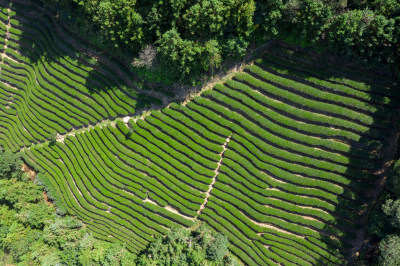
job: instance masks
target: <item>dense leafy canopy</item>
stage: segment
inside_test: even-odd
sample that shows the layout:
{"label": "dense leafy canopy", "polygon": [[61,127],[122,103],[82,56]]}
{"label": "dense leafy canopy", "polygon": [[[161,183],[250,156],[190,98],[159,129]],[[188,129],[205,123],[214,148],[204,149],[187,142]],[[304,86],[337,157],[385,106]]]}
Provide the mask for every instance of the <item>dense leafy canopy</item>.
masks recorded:
{"label": "dense leafy canopy", "polygon": [[22,162],[19,155],[7,152],[0,152],[0,235],[1,261],[5,263],[14,262],[23,265],[32,264],[49,265],[132,265],[136,255],[127,251],[123,246],[93,239],[81,222],[70,216],[59,216],[55,214],[55,207],[50,203],[45,202],[42,187],[31,181],[32,176],[21,171]]}
{"label": "dense leafy canopy", "polygon": [[[380,241],[379,246],[380,255],[379,256],[379,265],[399,265],[400,261],[400,186],[400,161],[399,159],[394,162],[391,170],[389,171],[387,183],[385,191],[381,195],[380,200],[381,204],[377,206],[378,208],[373,211],[370,218],[368,228],[370,235],[376,238]],[[376,260],[378,258],[372,258]]]}
{"label": "dense leafy canopy", "polygon": [[229,254],[227,237],[220,234],[213,236],[211,232],[204,226],[202,225],[193,231],[186,229],[172,229],[165,237],[159,236],[154,242],[150,244],[148,248],[142,252],[137,261],[138,265],[223,265],[238,265],[238,261]]}
{"label": "dense leafy canopy", "polygon": [[179,0],[152,1],[146,0],[120,0],[116,1],[102,0],[85,1],[75,0],[41,0],[46,3],[58,3],[56,8],[69,25],[73,24],[81,36],[90,36],[92,42],[124,53],[128,51],[137,52],[150,44],[156,45],[161,64],[173,79],[183,79],[189,76],[198,77],[199,73],[212,72],[224,62],[243,57],[250,43],[258,43],[268,38],[277,38],[303,45],[321,47],[362,60],[399,65],[400,47],[400,4],[397,0],[374,1],[290,0],[205,0],[201,1]]}
{"label": "dense leafy canopy", "polygon": [[173,229],[165,237],[160,236],[143,251],[139,257],[129,251],[121,245],[97,240],[88,232],[83,223],[71,216],[64,216],[56,215],[54,205],[44,200],[43,188],[36,183],[32,181],[33,176],[22,171],[22,160],[18,154],[7,152],[0,152],[0,261],[6,263],[11,262],[24,264],[51,265],[185,265],[237,265],[237,260],[230,255],[228,248],[228,238],[220,234],[214,236],[209,229],[201,224],[196,230],[180,229]]}

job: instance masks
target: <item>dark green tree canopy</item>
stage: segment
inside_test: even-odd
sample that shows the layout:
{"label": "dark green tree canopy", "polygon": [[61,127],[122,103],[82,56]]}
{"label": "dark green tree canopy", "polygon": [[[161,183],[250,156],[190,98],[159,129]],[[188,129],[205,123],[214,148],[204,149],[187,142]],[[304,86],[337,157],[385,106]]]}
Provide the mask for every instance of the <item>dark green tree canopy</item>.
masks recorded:
{"label": "dark green tree canopy", "polygon": [[93,0],[89,1],[73,0],[42,0],[53,8],[61,12],[61,17],[81,35],[89,37],[92,42],[122,55],[127,51],[136,53],[150,45],[156,45],[161,64],[172,79],[181,80],[189,76],[197,77],[201,73],[212,73],[225,62],[243,57],[250,43],[260,43],[269,38],[277,38],[305,46],[313,46],[349,56],[358,60],[393,65],[397,71],[400,60],[400,3],[395,0],[374,1],[352,0],[303,0],[204,0],[200,1],[184,0],[167,0],[161,1],[139,0],[134,1],[128,0]]}

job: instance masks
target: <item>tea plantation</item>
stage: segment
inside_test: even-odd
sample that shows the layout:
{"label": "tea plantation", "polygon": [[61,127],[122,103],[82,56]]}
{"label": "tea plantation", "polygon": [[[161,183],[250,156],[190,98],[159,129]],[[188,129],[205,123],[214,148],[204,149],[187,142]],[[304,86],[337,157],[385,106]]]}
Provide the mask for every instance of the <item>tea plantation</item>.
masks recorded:
{"label": "tea plantation", "polygon": [[[231,252],[245,264],[324,265],[344,263],[361,243],[370,204],[376,197],[375,191],[380,185],[385,164],[393,153],[390,142],[397,127],[394,118],[399,115],[400,98],[388,84],[372,73],[342,68],[319,61],[303,60],[302,54],[283,49],[269,49],[259,59],[229,80],[205,91],[184,104],[173,103],[159,110],[162,94],[139,89],[123,77],[124,67],[115,62],[104,63],[80,51],[73,45],[74,41],[55,21],[44,15],[37,18],[38,23],[30,24],[31,17],[43,11],[31,5],[14,3],[12,9],[0,0],[1,71],[0,78],[0,143],[6,150],[21,151],[27,163],[44,175],[43,180],[69,214],[77,215],[99,239],[125,243],[132,252],[139,252],[160,234],[166,234],[170,228],[182,226],[189,227],[200,221],[229,238]],[[136,111],[147,107],[154,109],[148,116],[138,117]],[[48,141],[54,131],[60,135],[59,141]]]}

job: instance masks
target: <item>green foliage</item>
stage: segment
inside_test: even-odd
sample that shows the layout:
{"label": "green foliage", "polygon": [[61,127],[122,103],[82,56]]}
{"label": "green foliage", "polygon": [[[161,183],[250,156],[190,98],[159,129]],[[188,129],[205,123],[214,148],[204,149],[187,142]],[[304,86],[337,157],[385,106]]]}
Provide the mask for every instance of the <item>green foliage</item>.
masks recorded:
{"label": "green foliage", "polygon": [[237,265],[236,259],[229,254],[228,247],[228,238],[220,234],[213,236],[210,230],[203,225],[202,225],[193,231],[186,229],[173,229],[169,231],[165,237],[160,236],[155,241],[151,243],[138,259],[136,264],[140,265],[208,265],[213,262],[216,265]]}
{"label": "green foliage", "polygon": [[170,74],[178,78],[182,78],[186,75],[196,72],[201,64],[200,60],[203,48],[193,41],[189,40],[182,39],[180,35],[175,28],[163,34],[158,42],[159,45],[158,50],[160,53],[161,59],[163,63],[166,68],[172,64],[176,68],[171,68]]}
{"label": "green foliage", "polygon": [[400,199],[395,200],[391,199],[389,199],[383,204],[382,209],[383,211],[389,218],[391,225],[396,228],[400,228]]}
{"label": "green foliage", "polygon": [[283,14],[285,10],[284,0],[266,0],[264,1],[257,1],[257,8],[255,16],[255,22],[263,27],[264,31],[271,36],[277,36],[280,32],[279,27],[280,29]]}
{"label": "green foliage", "polygon": [[53,133],[52,132],[48,138],[48,142],[49,141],[51,145],[55,145],[57,140],[57,133],[55,130]]}
{"label": "green foliage", "polygon": [[133,253],[128,252],[126,248],[120,245],[101,241],[94,239],[83,226],[83,223],[70,216],[56,216],[54,206],[44,201],[42,188],[22,173],[20,155],[7,152],[0,152],[0,170],[2,174],[0,178],[0,248],[10,256],[3,258],[10,262],[25,265],[29,264],[40,265],[131,265],[136,257]]}
{"label": "green foliage", "polygon": [[[289,53],[282,55],[271,49],[268,54],[225,83],[205,92],[185,105],[172,104],[167,108],[157,111],[135,122],[131,120],[129,127],[120,119],[114,126],[97,127],[79,134],[53,146],[41,145],[24,152],[32,164],[43,162],[42,169],[56,186],[58,194],[63,196],[70,212],[75,213],[95,232],[105,224],[106,228],[99,236],[123,239],[134,250],[139,252],[156,238],[144,254],[140,254],[139,261],[143,265],[162,264],[200,264],[206,258],[220,261],[226,254],[226,238],[217,236],[202,249],[191,250],[187,246],[196,238],[181,230],[162,239],[157,232],[165,235],[169,228],[176,228],[180,223],[190,228],[205,195],[201,191],[207,191],[217,168],[226,139],[231,136],[228,147],[223,154],[223,163],[207,204],[198,217],[214,230],[223,233],[230,241],[229,250],[249,265],[263,265],[270,262],[285,264],[343,264],[342,250],[348,250],[358,224],[354,223],[366,209],[370,200],[359,192],[373,188],[376,177],[370,173],[381,167],[381,152],[370,152],[369,140],[373,140],[383,145],[391,119],[397,115],[394,108],[398,103],[389,90],[383,94],[381,88],[363,82],[347,79],[348,75],[336,75],[331,65],[301,63]],[[372,97],[379,91],[380,98]],[[304,75],[305,71],[316,75]],[[381,227],[370,230],[380,231]],[[271,228],[263,226],[270,223]]]}
{"label": "green foliage", "polygon": [[19,154],[15,154],[8,151],[6,151],[0,150],[0,179],[7,179],[12,177],[16,177],[22,174],[20,169],[22,162],[22,161]]}
{"label": "green foliage", "polygon": [[207,255],[208,259],[212,261],[221,262],[225,256],[228,252],[228,245],[229,241],[228,241],[227,237],[220,234],[218,234],[207,249]]}
{"label": "green foliage", "polygon": [[[74,17],[81,21],[81,29],[86,27],[82,21],[89,20],[92,25],[91,30],[100,41],[108,47],[117,47],[126,48],[135,53],[142,49],[148,44],[158,44],[158,50],[166,65],[173,63],[180,73],[171,73],[175,80],[194,80],[208,71],[212,72],[226,61],[243,57],[250,40],[255,41],[263,35],[284,40],[305,46],[311,46],[344,54],[356,58],[373,62],[394,64],[399,61],[399,51],[396,44],[400,39],[400,4],[395,0],[353,1],[307,0],[303,1],[295,0],[231,0],[179,1],[175,0],[157,1],[102,1],[98,0],[86,2],[75,0],[60,0],[65,6],[74,11]],[[211,43],[213,47],[211,54],[207,56]],[[46,3],[58,0],[41,0]],[[165,68],[161,72],[168,72],[169,68]],[[168,56],[170,51],[175,55]],[[193,50],[192,54],[187,50]]]}
{"label": "green foliage", "polygon": [[392,231],[392,230],[388,217],[383,213],[381,209],[374,209],[371,214],[369,218],[368,225],[368,230],[369,234],[379,236],[377,237],[382,238]]}
{"label": "green foliage", "polygon": [[[126,0],[114,1],[104,1],[96,0],[88,2],[75,0],[43,0],[44,4],[58,2],[68,10],[67,14],[73,14],[73,21],[69,15],[61,17],[74,25],[81,35],[96,36],[97,39],[91,41],[120,54],[126,53],[126,50],[136,53],[145,48],[147,44],[156,44],[163,67],[161,70],[173,76],[175,80],[194,80],[206,72],[213,73],[215,68],[219,67],[223,60],[230,60],[242,57],[248,45],[248,40],[254,27],[253,20],[255,9],[255,4],[253,0],[207,0],[198,2],[169,0],[163,1],[130,1]],[[148,76],[152,72],[146,72]],[[156,72],[160,69],[156,68]]]}
{"label": "green foliage", "polygon": [[368,224],[368,230],[370,234],[375,235],[381,240],[379,247],[380,252],[379,261],[379,265],[399,265],[400,261],[400,238],[399,234],[400,224],[400,191],[399,187],[400,181],[399,170],[400,160],[396,160],[389,172],[386,187],[387,191],[384,191],[380,197],[378,203],[383,202],[381,209],[373,209]]}
{"label": "green foliage", "polygon": [[269,36],[276,36],[287,41],[304,46],[312,46],[339,53],[361,60],[392,65],[399,71],[395,64],[399,65],[399,51],[397,46],[400,36],[399,32],[400,18],[400,4],[396,1],[389,0],[383,1],[350,1],[349,6],[356,8],[343,11],[347,4],[346,1],[318,1],[308,0],[304,1],[292,0],[285,1],[276,0],[272,1],[259,1],[255,17],[256,23],[262,25]]}
{"label": "green foliage", "polygon": [[400,237],[397,235],[389,235],[383,240],[382,240],[379,246],[380,252],[380,256],[379,261],[380,265],[389,266],[391,266],[400,265]]}

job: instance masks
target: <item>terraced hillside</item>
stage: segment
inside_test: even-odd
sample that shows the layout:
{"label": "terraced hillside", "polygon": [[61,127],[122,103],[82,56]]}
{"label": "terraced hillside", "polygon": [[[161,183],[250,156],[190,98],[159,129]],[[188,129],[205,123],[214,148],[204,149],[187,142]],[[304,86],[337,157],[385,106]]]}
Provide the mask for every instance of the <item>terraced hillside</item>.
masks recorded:
{"label": "terraced hillside", "polygon": [[0,144],[8,149],[16,150],[46,140],[55,131],[62,134],[89,124],[95,124],[102,120],[134,114],[138,109],[142,109],[151,105],[160,105],[163,95],[142,91],[134,86],[123,66],[111,61],[107,61],[86,49],[76,49],[76,41],[55,22],[35,3],[28,1],[0,1],[0,19],[1,91]]}
{"label": "terraced hillside", "polygon": [[[119,120],[64,139],[64,143],[37,145],[25,150],[25,159],[44,174],[70,212],[79,216],[98,237],[112,241],[125,241],[133,251],[140,251],[156,235],[178,225],[191,226],[197,220],[206,222],[210,227],[227,235],[230,239],[232,252],[247,264],[318,264],[341,263],[360,242],[367,205],[373,198],[391,149],[388,142],[397,127],[391,119],[396,115],[399,98],[390,91],[383,95],[383,89],[344,79],[334,78],[310,66],[304,66],[276,55],[269,54],[226,83],[204,93],[184,106],[173,104],[142,119],[126,121]],[[306,69],[316,74],[304,78]],[[371,101],[380,97],[379,103]]]}
{"label": "terraced hillside", "polygon": [[[267,50],[263,57],[223,84],[219,84],[184,104],[175,103],[142,117],[135,116],[138,109],[161,102],[162,94],[140,90],[125,76],[123,66],[95,57],[85,48],[76,47],[77,42],[38,7],[30,2],[20,1],[1,1],[0,24],[2,50],[0,81],[0,145],[9,150],[21,150],[26,161],[44,175],[43,181],[71,214],[78,216],[97,237],[110,241],[122,241],[134,252],[140,252],[156,235],[165,233],[169,228],[183,225],[189,227],[201,221],[230,238],[230,250],[247,265],[277,264],[292,265],[341,264],[361,245],[369,206],[379,192],[382,179],[396,149],[394,144],[399,132],[395,118],[399,117],[400,96],[396,89],[372,74],[340,68],[310,59],[304,62],[300,53],[293,56],[289,50]],[[54,131],[60,135],[57,143],[50,143],[47,139]]]}

